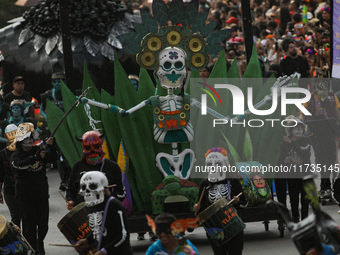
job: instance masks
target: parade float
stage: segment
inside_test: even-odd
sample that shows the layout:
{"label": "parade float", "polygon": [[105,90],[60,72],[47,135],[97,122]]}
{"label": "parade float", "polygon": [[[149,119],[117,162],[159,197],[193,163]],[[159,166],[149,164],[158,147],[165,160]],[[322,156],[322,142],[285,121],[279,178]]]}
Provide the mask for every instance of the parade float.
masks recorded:
{"label": "parade float", "polygon": [[[249,127],[223,125],[216,130],[211,127],[194,134],[192,127],[200,126],[200,122],[208,122],[205,118],[190,118],[201,110],[199,98],[189,97],[193,78],[199,78],[199,70],[209,63],[209,54],[217,53],[219,57],[209,78],[224,78],[236,85],[245,93],[249,87],[253,88],[254,102],[259,102],[258,107],[272,101],[273,95],[270,91],[273,86],[281,87],[292,79],[269,79],[264,83],[261,78],[261,73],[255,49],[248,65],[247,70],[241,80],[236,59],[227,71],[222,41],[230,35],[228,30],[214,31],[215,23],[206,23],[208,11],[198,13],[198,0],[185,5],[181,0],[172,1],[169,8],[161,1],[157,0],[153,2],[153,17],[148,13],[142,13],[142,24],[133,24],[136,31],[120,36],[124,48],[137,56],[137,61],[141,66],[137,92],[119,61],[114,61],[114,97],[103,89],[99,92],[85,64],[83,74],[83,92],[89,88],[85,99],[80,100],[85,104],[80,104],[69,113],[64,121],[60,122],[66,112],[72,107],[77,99],[66,85],[62,83],[62,93],[65,113],[48,100],[46,113],[49,129],[54,130],[59,123],[59,129],[54,135],[59,146],[71,166],[82,156],[82,145],[75,139],[89,130],[97,130],[105,135],[105,156],[120,163],[126,191],[132,195],[127,197],[132,205],[132,211],[129,217],[131,232],[145,232],[148,228],[145,218],[145,213],[159,213],[176,207],[176,202],[182,210],[174,212],[179,217],[193,217],[192,204],[197,201],[199,178],[190,175],[195,163],[204,157],[205,150],[218,145],[227,149],[231,165],[244,161],[251,162],[255,160],[264,164],[275,164],[279,154],[279,144],[282,140],[283,127],[279,125],[273,127],[269,125],[256,129]],[[221,112],[212,111],[213,115],[206,118],[218,116],[222,119],[231,119],[233,104],[230,92],[220,94],[224,106]],[[248,213],[244,213],[245,221],[259,221],[276,219],[276,216],[264,215],[261,208],[262,218],[247,220]],[[152,81],[146,69],[155,71],[156,86]],[[281,120],[280,106],[270,117]],[[241,119],[248,119],[253,114],[245,113]],[[208,137],[211,133],[218,134],[218,139]],[[259,78],[254,82],[249,84],[249,78]],[[265,137],[270,137],[271,143],[265,142]],[[279,232],[283,237],[283,227]],[[195,137],[201,138],[199,144]],[[288,114],[295,109],[289,109]]]}

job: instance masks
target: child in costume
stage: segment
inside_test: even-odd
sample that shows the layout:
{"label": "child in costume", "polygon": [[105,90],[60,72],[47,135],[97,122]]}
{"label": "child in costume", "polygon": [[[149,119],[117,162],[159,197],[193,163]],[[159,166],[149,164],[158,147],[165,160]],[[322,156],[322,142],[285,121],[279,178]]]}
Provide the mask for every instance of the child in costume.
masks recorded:
{"label": "child in costume", "polygon": [[[194,211],[200,212],[224,197],[229,201],[233,198],[234,199],[233,204],[237,209],[241,205],[246,205],[246,199],[240,182],[236,179],[229,179],[224,171],[219,172],[209,172],[208,178],[203,180],[200,184],[199,198],[204,191],[203,199],[200,204],[198,203],[194,205]],[[243,239],[243,230],[226,243],[219,247],[215,244],[207,231],[207,236],[215,255],[236,254],[242,254],[244,240]],[[226,150],[219,147],[214,147],[205,153],[206,161],[206,166],[228,166],[229,162]],[[240,197],[236,196],[242,192]]]}
{"label": "child in costume", "polygon": [[178,255],[197,255],[199,254],[197,249],[190,241],[185,239],[181,237],[179,238],[173,234],[173,225],[176,221],[176,217],[171,214],[166,213],[157,216],[154,222],[150,224],[151,219],[152,218],[148,217],[149,223],[157,234],[158,240],[151,245],[147,250],[146,255],[162,254],[167,255],[165,254]]}
{"label": "child in costume", "polygon": [[305,130],[305,124],[296,117],[292,115],[286,118],[287,125],[293,127],[286,127],[286,136],[283,137],[283,142],[281,146],[281,150],[280,157],[278,163],[280,165],[290,166],[294,166],[297,171],[294,175],[290,176],[286,176],[287,180],[291,206],[292,215],[292,219],[295,223],[300,221],[299,206],[299,197],[301,192],[301,220],[308,216],[308,202],[305,198],[306,195],[302,185],[302,172],[300,175],[300,166],[304,166],[304,164],[310,164],[311,146],[309,138],[304,136]]}

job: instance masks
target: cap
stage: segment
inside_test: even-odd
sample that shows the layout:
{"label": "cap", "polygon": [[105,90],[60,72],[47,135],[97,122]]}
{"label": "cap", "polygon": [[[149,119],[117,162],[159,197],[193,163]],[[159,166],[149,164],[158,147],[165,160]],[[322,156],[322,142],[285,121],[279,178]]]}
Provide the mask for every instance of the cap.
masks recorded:
{"label": "cap", "polygon": [[238,23],[238,19],[235,17],[230,17],[227,21],[226,19],[226,23],[230,24],[235,23],[237,24]]}
{"label": "cap", "polygon": [[55,72],[57,73],[53,73],[52,76],[52,80],[61,79],[63,79],[61,80],[65,79],[65,74],[62,72]]}
{"label": "cap", "polygon": [[24,77],[20,76],[16,76],[13,80],[13,84],[14,83],[18,81],[25,81]]}

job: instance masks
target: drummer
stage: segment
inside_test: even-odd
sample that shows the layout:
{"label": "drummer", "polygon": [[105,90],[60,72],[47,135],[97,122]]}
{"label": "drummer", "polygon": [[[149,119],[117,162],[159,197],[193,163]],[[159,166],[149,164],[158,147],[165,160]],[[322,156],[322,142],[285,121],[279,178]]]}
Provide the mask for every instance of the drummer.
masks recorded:
{"label": "drummer", "polygon": [[[88,219],[92,234],[87,235],[86,239],[81,239],[76,243],[78,252],[82,253],[86,252],[90,249],[96,248],[96,252],[93,252],[94,255],[111,255],[115,254],[124,255],[133,255],[129,237],[130,236],[127,221],[126,210],[120,201],[109,195],[108,186],[108,180],[104,174],[98,171],[89,171],[83,175],[80,181],[80,195],[84,196],[84,198],[88,213]],[[95,185],[96,189],[93,188]]]}
{"label": "drummer", "polygon": [[82,137],[83,152],[83,156],[81,160],[77,161],[74,165],[71,172],[70,177],[68,188],[66,193],[66,197],[68,201],[67,208],[70,210],[75,206],[84,201],[83,197],[78,194],[80,187],[80,180],[83,174],[90,171],[99,171],[104,173],[108,179],[109,185],[116,185],[111,191],[112,195],[121,201],[123,201],[126,195],[124,186],[122,180],[122,176],[120,167],[114,161],[110,160],[104,158],[103,143],[103,139],[101,134],[97,131],[89,131],[84,133]]}
{"label": "drummer", "polygon": [[[236,179],[227,178],[227,172],[219,171],[210,172],[209,170],[208,178],[202,180],[198,197],[201,197],[202,192],[204,192],[203,197],[200,203],[195,204],[193,208],[195,212],[200,212],[202,211],[223,197],[228,200],[234,199],[233,203],[237,210],[240,205],[246,205],[246,199],[240,182]],[[243,246],[243,231],[242,231],[225,244],[219,247],[213,242],[207,232],[207,236],[209,241],[215,255],[237,255],[242,254]],[[214,147],[205,153],[206,161],[206,166],[212,166],[219,167],[228,166],[229,162],[226,150],[219,147]],[[240,198],[235,196],[242,192]]]}

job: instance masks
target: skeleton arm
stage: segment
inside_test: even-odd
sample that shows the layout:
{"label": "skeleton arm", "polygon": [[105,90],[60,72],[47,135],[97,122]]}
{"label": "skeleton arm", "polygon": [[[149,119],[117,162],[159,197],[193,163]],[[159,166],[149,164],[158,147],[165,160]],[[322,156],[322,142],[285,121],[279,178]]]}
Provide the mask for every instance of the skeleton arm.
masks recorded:
{"label": "skeleton arm", "polygon": [[[221,114],[208,107],[207,108],[207,113],[211,115],[220,119],[224,119],[228,120],[231,118],[228,116],[224,116]],[[200,102],[194,98],[192,98],[191,101],[191,106],[194,106],[201,109],[202,107],[202,106],[201,102]]]}
{"label": "skeleton arm", "polygon": [[140,109],[149,104],[150,104],[150,99],[149,99],[142,101],[142,102],[135,106],[127,110],[125,114],[129,115],[130,114]]}
{"label": "skeleton arm", "polygon": [[82,103],[87,104],[85,103],[99,107],[112,112],[116,112],[121,113],[121,114],[125,112],[125,110],[119,107],[114,105],[108,104],[103,103],[92,100],[85,97],[82,97],[80,100]]}

